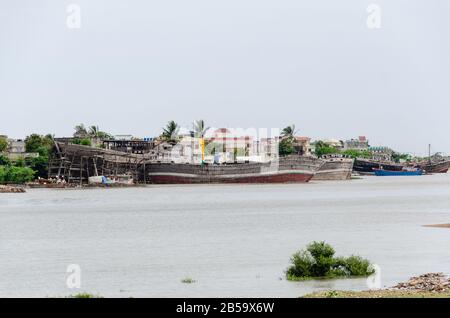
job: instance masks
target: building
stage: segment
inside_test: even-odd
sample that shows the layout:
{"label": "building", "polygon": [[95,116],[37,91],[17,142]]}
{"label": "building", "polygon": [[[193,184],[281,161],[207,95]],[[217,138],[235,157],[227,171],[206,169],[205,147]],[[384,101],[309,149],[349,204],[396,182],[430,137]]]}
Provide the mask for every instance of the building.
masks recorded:
{"label": "building", "polygon": [[139,154],[143,154],[148,153],[154,148],[154,144],[153,139],[145,138],[147,139],[123,139],[103,140],[102,143],[104,149],[119,151],[127,153]]}
{"label": "building", "polygon": [[219,128],[213,132],[212,136],[205,138],[205,154],[208,156],[213,156],[216,162],[219,154],[219,161],[224,162],[245,160],[243,161],[252,160],[251,157],[255,155],[256,151],[255,146],[255,137],[246,135],[242,136],[238,136],[226,128]]}
{"label": "building", "polygon": [[344,150],[358,150],[363,151],[368,150],[369,146],[369,142],[367,138],[364,136],[360,136],[356,139],[346,140],[344,143]]}
{"label": "building", "polygon": [[257,151],[257,155],[261,158],[261,161],[269,161],[277,159],[279,156],[279,145],[280,137],[275,137],[273,138],[260,138],[262,139],[256,141],[256,145],[255,147]]}
{"label": "building", "polygon": [[369,151],[372,153],[372,158],[376,160],[383,161],[390,161],[392,160],[392,156],[394,153],[394,152],[391,148],[383,146],[379,146],[377,147],[369,147],[368,150]]}
{"label": "building", "polygon": [[309,155],[312,153],[311,142],[310,144],[311,138],[307,137],[299,136],[294,136],[294,148],[297,154],[304,155]]}
{"label": "building", "polygon": [[8,153],[12,153],[19,154],[26,153],[26,148],[25,141],[20,139],[16,140],[12,139],[7,139],[8,143],[8,150],[7,148]]}
{"label": "building", "polygon": [[20,158],[34,158],[39,156],[39,154],[37,153],[30,153],[26,152],[26,144],[24,140],[20,139],[13,139],[9,138],[6,136],[0,136],[0,138],[6,140],[8,144],[6,151],[6,153],[7,157],[11,160],[16,160]]}

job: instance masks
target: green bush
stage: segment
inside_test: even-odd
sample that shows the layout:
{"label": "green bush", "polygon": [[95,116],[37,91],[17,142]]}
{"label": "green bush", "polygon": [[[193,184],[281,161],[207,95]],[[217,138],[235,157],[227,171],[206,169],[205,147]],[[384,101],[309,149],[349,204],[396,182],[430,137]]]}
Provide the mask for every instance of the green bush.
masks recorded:
{"label": "green bush", "polygon": [[0,152],[2,152],[6,151],[8,147],[8,143],[6,139],[2,137],[0,137]]}
{"label": "green bush", "polygon": [[291,138],[288,138],[281,140],[278,146],[279,146],[279,155],[289,155],[294,153],[295,151],[295,149],[293,143],[293,139]]}
{"label": "green bush", "polygon": [[370,263],[369,261],[358,256],[351,256],[346,258],[342,257],[334,257],[335,252],[332,246],[323,242],[313,242],[307,245],[306,249],[297,252],[292,256],[291,261],[292,265],[286,270],[286,276],[288,280],[300,280],[312,278],[334,278],[341,277],[364,276],[372,275],[373,271],[370,267]]}
{"label": "green bush", "polygon": [[349,271],[351,276],[365,276],[369,275],[373,273],[373,272],[374,271],[369,269],[371,265],[369,261],[359,256],[355,256],[353,255],[345,259],[345,266],[348,270]]}
{"label": "green bush", "polygon": [[87,146],[91,146],[92,144],[90,139],[86,138],[75,138],[72,140],[72,144],[82,145]]}
{"label": "green bush", "polygon": [[27,167],[5,166],[0,166],[0,183],[5,183],[20,184],[34,180],[34,177],[35,173],[32,169]]}
{"label": "green bush", "polygon": [[7,156],[3,155],[0,154],[0,166],[9,166],[11,164],[10,160]]}

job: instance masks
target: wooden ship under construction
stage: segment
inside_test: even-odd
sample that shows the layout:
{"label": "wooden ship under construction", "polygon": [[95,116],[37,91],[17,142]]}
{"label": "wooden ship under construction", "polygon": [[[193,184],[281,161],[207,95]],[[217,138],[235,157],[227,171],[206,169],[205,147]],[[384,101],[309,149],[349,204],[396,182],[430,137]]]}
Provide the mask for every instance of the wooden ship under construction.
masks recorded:
{"label": "wooden ship under construction", "polygon": [[55,142],[54,150],[49,162],[49,179],[54,179],[63,178],[68,183],[81,185],[89,183],[89,177],[106,176],[112,180],[127,176],[137,182],[145,182],[145,173],[146,159],[143,154],[137,154],[73,144],[66,142]]}

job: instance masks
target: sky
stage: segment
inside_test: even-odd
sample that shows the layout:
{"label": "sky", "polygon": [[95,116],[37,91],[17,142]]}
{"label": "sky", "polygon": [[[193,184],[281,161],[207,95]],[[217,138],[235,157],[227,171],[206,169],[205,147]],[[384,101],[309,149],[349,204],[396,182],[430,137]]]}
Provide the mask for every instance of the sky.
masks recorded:
{"label": "sky", "polygon": [[[450,2],[441,0],[191,0],[127,0],[46,0],[0,0],[0,133],[20,139],[31,133],[71,136],[75,124],[95,125],[112,134],[131,134],[142,137],[157,136],[167,121],[174,120],[182,126],[191,126],[193,120],[204,119],[208,126],[219,127],[269,129],[295,124],[300,134],[314,139],[327,138],[347,139],[365,135],[373,146],[389,146],[398,151],[425,155],[431,142],[433,150],[450,154],[449,124],[450,112]],[[368,17],[373,18],[375,13],[379,28],[367,24]],[[373,2],[381,11],[366,11]]]}

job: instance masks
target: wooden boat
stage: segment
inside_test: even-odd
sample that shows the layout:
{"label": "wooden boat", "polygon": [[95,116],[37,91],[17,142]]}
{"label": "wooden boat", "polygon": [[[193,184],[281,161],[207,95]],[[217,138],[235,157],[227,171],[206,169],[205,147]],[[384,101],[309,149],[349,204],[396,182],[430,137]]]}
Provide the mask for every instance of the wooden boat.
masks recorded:
{"label": "wooden boat", "polygon": [[450,165],[450,160],[446,159],[443,157],[438,153],[437,153],[433,156],[431,156],[431,144],[429,144],[428,147],[428,160],[418,163],[418,167],[422,169],[427,173],[447,173],[449,169]]}
{"label": "wooden boat", "polygon": [[353,167],[353,171],[354,171],[361,174],[368,174],[373,175],[375,169],[382,169],[392,171],[400,171],[404,168],[403,164],[396,163],[389,161],[379,161],[371,159],[356,158]]}
{"label": "wooden boat", "polygon": [[289,155],[291,156],[281,157],[275,161],[262,163],[260,162],[240,163],[226,164],[185,164],[163,163],[146,163],[148,182],[158,184],[175,184],[198,183],[299,183],[308,182],[326,161],[317,158],[297,155]]}
{"label": "wooden boat", "polygon": [[316,173],[312,179],[313,180],[345,180],[350,179],[353,167],[354,161],[352,158],[343,157],[342,155],[331,155],[320,158],[326,161]]}
{"label": "wooden boat", "polygon": [[448,160],[444,160],[442,161],[428,161],[419,163],[418,166],[422,169],[427,173],[447,173],[449,169],[450,165],[450,161]]}

